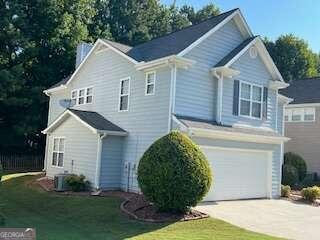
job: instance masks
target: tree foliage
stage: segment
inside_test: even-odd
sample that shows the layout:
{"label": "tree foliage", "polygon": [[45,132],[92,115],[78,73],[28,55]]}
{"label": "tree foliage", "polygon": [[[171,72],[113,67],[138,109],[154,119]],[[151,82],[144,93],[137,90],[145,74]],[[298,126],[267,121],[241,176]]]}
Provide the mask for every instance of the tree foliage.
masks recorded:
{"label": "tree foliage", "polygon": [[292,34],[282,35],[275,42],[265,39],[265,43],[268,50],[275,63],[282,75],[286,82],[290,82],[290,81],[304,78],[318,76],[320,72],[319,55],[315,54],[309,47],[307,42],[297,37]]}
{"label": "tree foliage", "polygon": [[81,41],[92,42],[99,38],[106,38],[130,45],[135,45],[166,34],[216,14],[218,11],[209,10],[217,8],[211,4],[197,12],[192,10],[193,16],[184,14],[182,10],[173,6],[165,6],[160,4],[158,0],[45,0],[0,0],[0,7],[0,133],[0,150],[12,148],[17,152],[17,147],[36,149],[44,149],[44,136],[39,132],[46,127],[47,119],[48,98],[41,92],[68,75],[74,70],[75,54],[76,47]]}

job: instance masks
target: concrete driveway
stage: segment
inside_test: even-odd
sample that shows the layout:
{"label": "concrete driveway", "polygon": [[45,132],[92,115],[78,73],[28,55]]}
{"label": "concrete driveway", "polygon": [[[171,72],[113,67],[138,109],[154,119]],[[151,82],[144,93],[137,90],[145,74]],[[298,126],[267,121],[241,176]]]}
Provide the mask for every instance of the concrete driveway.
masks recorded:
{"label": "concrete driveway", "polygon": [[200,203],[201,204],[195,208],[206,213],[215,218],[221,219],[225,221],[249,230],[289,239],[308,240],[320,240],[320,207],[316,207],[304,204],[295,203],[284,200],[240,200],[238,201],[229,201]]}

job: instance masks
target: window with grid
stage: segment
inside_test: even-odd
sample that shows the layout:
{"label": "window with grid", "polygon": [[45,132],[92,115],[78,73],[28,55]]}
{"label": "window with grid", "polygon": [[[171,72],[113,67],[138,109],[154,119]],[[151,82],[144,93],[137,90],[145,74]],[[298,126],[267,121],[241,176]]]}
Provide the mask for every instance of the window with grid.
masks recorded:
{"label": "window with grid", "polygon": [[119,111],[127,111],[129,107],[129,102],[130,84],[130,77],[123,79],[120,82],[120,92],[119,107]]}
{"label": "window with grid", "polygon": [[156,73],[154,72],[150,72],[146,73],[146,85],[145,90],[146,90],[145,94],[148,95],[153,95],[155,92],[155,87]]}
{"label": "window with grid", "polygon": [[60,137],[56,137],[55,139],[54,137],[53,144],[52,161],[52,165],[55,166],[59,167],[63,167],[64,154],[65,150],[65,138]]}
{"label": "window with grid", "polygon": [[240,115],[243,116],[251,117],[261,119],[262,113],[262,100],[263,102],[262,93],[262,87],[255,85],[242,82],[241,83],[240,88],[239,101],[240,101],[239,105],[240,111]]}
{"label": "window with grid", "polygon": [[74,105],[78,105],[89,104],[93,102],[93,87],[89,87],[81,89],[76,89],[71,92],[71,104]]}

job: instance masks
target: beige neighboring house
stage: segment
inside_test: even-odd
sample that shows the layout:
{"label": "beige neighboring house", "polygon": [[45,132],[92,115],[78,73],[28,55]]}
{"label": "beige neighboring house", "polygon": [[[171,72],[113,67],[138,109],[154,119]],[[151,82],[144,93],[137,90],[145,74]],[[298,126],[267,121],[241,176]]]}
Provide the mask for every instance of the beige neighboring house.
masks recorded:
{"label": "beige neighboring house", "polygon": [[281,93],[294,100],[285,108],[285,136],[289,137],[291,140],[286,143],[284,148],[286,152],[290,151],[301,155],[305,160],[307,164],[307,170],[310,174],[316,172],[320,175],[320,77],[315,78],[311,78],[293,81],[287,89],[281,90]]}

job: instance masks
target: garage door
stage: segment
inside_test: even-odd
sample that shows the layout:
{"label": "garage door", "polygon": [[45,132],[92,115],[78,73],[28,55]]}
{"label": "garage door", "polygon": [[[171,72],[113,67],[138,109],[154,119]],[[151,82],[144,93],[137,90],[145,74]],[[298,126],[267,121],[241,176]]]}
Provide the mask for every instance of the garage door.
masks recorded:
{"label": "garage door", "polygon": [[227,200],[238,199],[261,198],[265,198],[269,196],[269,186],[271,186],[271,180],[268,180],[269,176],[269,157],[268,152],[256,152],[240,150],[202,147],[202,149],[206,156],[213,170],[214,179],[212,186],[204,200],[205,201]]}

